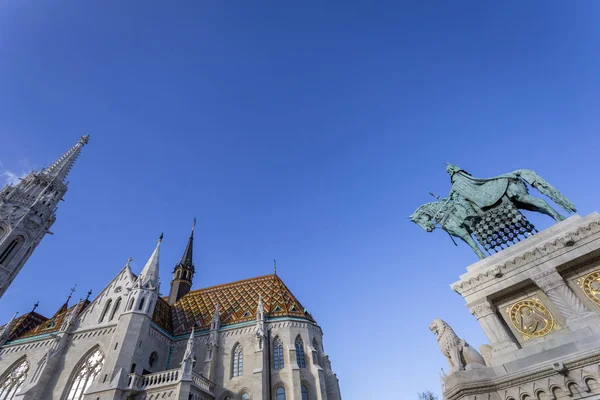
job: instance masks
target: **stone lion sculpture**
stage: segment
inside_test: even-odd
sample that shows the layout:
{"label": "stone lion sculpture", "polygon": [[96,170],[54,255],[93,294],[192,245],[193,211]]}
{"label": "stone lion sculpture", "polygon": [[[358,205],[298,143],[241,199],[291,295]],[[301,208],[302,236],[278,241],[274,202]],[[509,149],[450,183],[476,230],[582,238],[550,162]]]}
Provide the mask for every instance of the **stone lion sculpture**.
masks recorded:
{"label": "stone lion sculpture", "polygon": [[447,359],[452,373],[454,372],[479,368],[484,368],[486,363],[482,356],[473,348],[467,344],[465,340],[459,338],[451,327],[444,321],[440,319],[434,319],[428,328],[436,335],[439,347],[441,351]]}

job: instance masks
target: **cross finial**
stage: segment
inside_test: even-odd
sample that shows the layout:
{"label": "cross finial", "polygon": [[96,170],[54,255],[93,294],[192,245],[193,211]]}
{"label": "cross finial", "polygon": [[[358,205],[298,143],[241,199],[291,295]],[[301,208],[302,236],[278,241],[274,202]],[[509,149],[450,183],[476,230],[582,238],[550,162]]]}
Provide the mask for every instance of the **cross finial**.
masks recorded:
{"label": "cross finial", "polygon": [[36,310],[39,305],[39,301],[37,301],[34,305],[32,311],[31,311],[32,313]]}
{"label": "cross finial", "polygon": [[73,288],[70,289],[70,293],[67,299],[66,303],[68,303],[76,289],[77,284],[75,284]]}
{"label": "cross finial", "polygon": [[126,267],[130,267],[130,264],[132,260],[133,262],[133,258],[131,257],[129,257],[126,262]]}
{"label": "cross finial", "polygon": [[87,296],[85,300],[86,301],[88,301],[90,296],[91,296],[92,292],[92,290],[90,289],[87,294]]}
{"label": "cross finial", "polygon": [[274,261],[274,272],[275,276],[277,274],[277,270],[276,259],[272,260]]}
{"label": "cross finial", "polygon": [[161,233],[161,234],[158,241],[161,242],[162,242],[163,238],[163,233]]}

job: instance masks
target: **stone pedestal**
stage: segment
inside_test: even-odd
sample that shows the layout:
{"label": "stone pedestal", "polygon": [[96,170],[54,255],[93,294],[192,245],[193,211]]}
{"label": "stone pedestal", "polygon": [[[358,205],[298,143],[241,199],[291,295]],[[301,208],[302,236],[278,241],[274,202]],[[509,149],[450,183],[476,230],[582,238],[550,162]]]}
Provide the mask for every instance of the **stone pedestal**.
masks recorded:
{"label": "stone pedestal", "polygon": [[487,368],[454,372],[443,379],[444,399],[523,399],[600,398],[600,272],[600,242],[600,214],[594,213],[583,218],[576,215],[468,267],[466,273],[450,287],[464,298],[471,314],[477,318],[491,346],[485,348]]}

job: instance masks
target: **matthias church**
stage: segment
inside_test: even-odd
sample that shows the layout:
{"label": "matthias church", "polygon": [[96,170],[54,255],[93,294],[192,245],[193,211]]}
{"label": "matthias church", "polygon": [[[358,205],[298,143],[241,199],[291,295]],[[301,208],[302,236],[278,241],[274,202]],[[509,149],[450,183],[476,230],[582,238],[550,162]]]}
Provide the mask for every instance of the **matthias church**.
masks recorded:
{"label": "matthias church", "polygon": [[[341,400],[338,380],[324,349],[322,329],[276,273],[192,291],[195,270],[193,255],[194,228],[187,242],[181,244],[184,249],[181,259],[175,266],[167,298],[159,296],[159,270],[162,235],[149,255],[142,271],[132,271],[129,259],[123,267],[114,267],[114,277],[96,297],[74,302],[69,299],[52,315],[41,315],[34,310],[14,317],[0,328],[0,400],[155,400]],[[5,186],[0,192],[0,299],[56,219],[57,205],[67,191],[66,177],[89,138],[85,136],[48,168],[28,174],[18,184]]]}

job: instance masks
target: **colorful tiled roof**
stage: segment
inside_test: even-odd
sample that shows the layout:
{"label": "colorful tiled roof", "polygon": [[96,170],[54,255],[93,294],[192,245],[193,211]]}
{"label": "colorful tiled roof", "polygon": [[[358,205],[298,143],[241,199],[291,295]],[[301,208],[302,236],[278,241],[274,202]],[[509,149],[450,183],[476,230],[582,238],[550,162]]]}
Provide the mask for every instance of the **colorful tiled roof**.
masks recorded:
{"label": "colorful tiled roof", "polygon": [[[309,314],[277,275],[273,274],[197,290],[190,292],[170,307],[164,300],[157,303],[153,318],[157,324],[175,335],[182,335],[190,332],[193,326],[197,329],[208,329],[217,304],[219,304],[220,318],[222,326],[246,322],[255,320],[259,297],[262,297],[264,305],[266,318],[289,317],[303,318],[314,322],[313,317]],[[166,315],[167,307],[171,308],[171,319]]]}
{"label": "colorful tiled roof", "polygon": [[[176,335],[188,334],[194,326],[196,330],[208,329],[217,304],[219,304],[221,326],[226,326],[255,320],[259,297],[263,300],[266,318],[293,317],[315,321],[276,274],[272,274],[192,291],[188,293],[172,306],[163,298],[158,299],[153,316],[153,321],[167,332]],[[77,304],[70,307],[65,303],[50,319],[34,312],[23,315],[14,320],[9,340],[35,336],[55,332],[59,330],[65,318]],[[87,300],[79,310],[79,314],[91,303]]]}
{"label": "colorful tiled roof", "polygon": [[[47,318],[35,312],[32,312],[25,314],[18,317],[13,321],[8,338],[8,340],[12,340],[21,336],[26,332],[31,330],[40,324],[46,321]],[[4,326],[1,326],[0,329],[1,330]]]}
{"label": "colorful tiled roof", "polygon": [[172,333],[171,307],[165,299],[159,298],[155,306],[153,317],[153,321],[167,332]]}
{"label": "colorful tiled roof", "polygon": [[[55,314],[52,318],[46,320],[23,334],[18,336],[20,338],[29,337],[44,334],[55,332],[59,330],[65,318],[73,308],[77,306],[77,303],[70,307],[65,303]],[[78,316],[86,307],[91,301],[86,300],[82,307],[79,310]]]}

